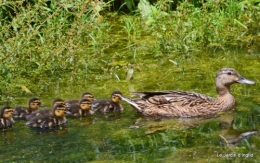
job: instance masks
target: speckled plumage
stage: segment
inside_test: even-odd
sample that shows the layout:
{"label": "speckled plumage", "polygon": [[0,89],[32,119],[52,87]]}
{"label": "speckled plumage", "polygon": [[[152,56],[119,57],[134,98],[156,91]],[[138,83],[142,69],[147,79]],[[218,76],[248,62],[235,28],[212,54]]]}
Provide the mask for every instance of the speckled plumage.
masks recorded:
{"label": "speckled plumage", "polygon": [[39,107],[40,105],[41,107],[41,102],[39,98],[33,97],[34,98],[30,98],[28,101],[28,105],[27,107],[25,106],[18,106],[14,107],[14,112],[13,117],[16,118],[24,118],[32,113],[33,111],[38,109]]}
{"label": "speckled plumage", "polygon": [[168,91],[146,92],[135,92],[133,93],[141,97],[137,99],[129,99],[121,96],[122,99],[130,104],[139,112],[145,115],[150,116],[176,117],[191,117],[206,116],[214,114],[221,111],[226,111],[234,108],[235,104],[235,99],[230,92],[230,85],[235,83],[254,84],[255,82],[248,80],[243,77],[235,70],[231,68],[224,68],[217,72],[216,79],[216,89],[219,97],[215,98],[209,97],[205,95],[197,93],[184,91]]}
{"label": "speckled plumage", "polygon": [[67,121],[66,117],[64,116],[57,116],[55,111],[58,110],[60,110],[64,112],[64,114],[66,113],[66,109],[64,105],[60,104],[56,104],[52,109],[46,109],[38,110],[34,112],[28,117],[28,121],[26,123],[27,126],[30,127],[48,128],[49,128],[61,125],[61,124],[65,124]]}
{"label": "speckled plumage", "polygon": [[[94,95],[92,93],[88,92],[84,92],[83,94],[82,92],[81,99],[88,99],[92,101],[94,100]],[[66,107],[69,108],[71,107],[69,106],[75,105],[79,105],[77,104],[81,101],[79,100],[66,100],[65,103],[66,103]]]}
{"label": "speckled plumage", "polygon": [[72,116],[77,117],[87,116],[92,114],[95,113],[91,110],[92,100],[88,99],[81,99],[79,102],[74,104],[70,105],[71,106],[67,108],[67,114]]}
{"label": "speckled plumage", "polygon": [[111,99],[107,99],[95,100],[92,105],[92,110],[95,112],[103,113],[110,112],[122,112],[124,110],[122,105],[120,103],[120,99],[121,101],[120,97],[122,94],[122,92],[118,91],[113,91],[111,94]]}
{"label": "speckled plumage", "polygon": [[[13,113],[13,108],[8,106],[3,106],[5,107],[2,107],[0,115],[0,129],[9,128],[7,127],[12,127],[12,126],[15,122],[12,117]],[[10,114],[9,116],[11,117],[6,117],[5,114]],[[10,113],[5,113],[5,111],[9,112]]]}

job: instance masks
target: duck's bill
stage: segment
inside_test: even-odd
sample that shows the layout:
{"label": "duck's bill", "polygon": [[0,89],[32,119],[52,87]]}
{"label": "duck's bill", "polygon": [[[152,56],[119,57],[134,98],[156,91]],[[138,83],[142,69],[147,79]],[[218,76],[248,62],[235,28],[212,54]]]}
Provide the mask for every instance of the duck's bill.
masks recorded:
{"label": "duck's bill", "polygon": [[238,81],[237,80],[238,83],[247,84],[255,84],[255,82],[251,80],[247,79],[243,77],[240,77]]}
{"label": "duck's bill", "polygon": [[40,103],[40,105],[38,106],[44,107],[46,105],[44,103]]}

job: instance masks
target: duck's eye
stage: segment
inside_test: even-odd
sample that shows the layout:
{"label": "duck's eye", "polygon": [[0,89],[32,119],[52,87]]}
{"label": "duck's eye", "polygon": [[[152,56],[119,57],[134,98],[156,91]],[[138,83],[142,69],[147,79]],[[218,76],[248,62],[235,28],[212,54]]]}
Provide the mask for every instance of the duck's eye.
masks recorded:
{"label": "duck's eye", "polygon": [[232,75],[232,73],[230,72],[226,73],[229,75]]}

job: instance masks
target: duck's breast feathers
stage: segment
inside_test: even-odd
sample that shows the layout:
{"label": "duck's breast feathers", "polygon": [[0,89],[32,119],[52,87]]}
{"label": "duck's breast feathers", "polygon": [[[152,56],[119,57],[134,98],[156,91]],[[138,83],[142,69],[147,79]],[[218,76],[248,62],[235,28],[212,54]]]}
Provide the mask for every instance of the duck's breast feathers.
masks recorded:
{"label": "duck's breast feathers", "polygon": [[174,103],[178,102],[182,102],[183,104],[184,105],[193,101],[202,102],[200,103],[208,102],[213,100],[213,98],[206,96],[202,94],[192,92],[182,91],[178,91],[174,90],[174,91],[169,90],[171,91],[166,91],[148,92],[132,92],[137,95],[138,95],[144,100],[146,100],[150,102],[151,103],[158,105]]}

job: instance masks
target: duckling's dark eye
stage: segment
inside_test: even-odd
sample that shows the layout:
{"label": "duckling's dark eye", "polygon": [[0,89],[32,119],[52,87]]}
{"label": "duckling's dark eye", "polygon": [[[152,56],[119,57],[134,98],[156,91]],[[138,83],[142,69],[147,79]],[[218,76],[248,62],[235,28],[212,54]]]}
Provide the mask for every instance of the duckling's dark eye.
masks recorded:
{"label": "duckling's dark eye", "polygon": [[230,75],[233,73],[229,72],[226,74]]}

